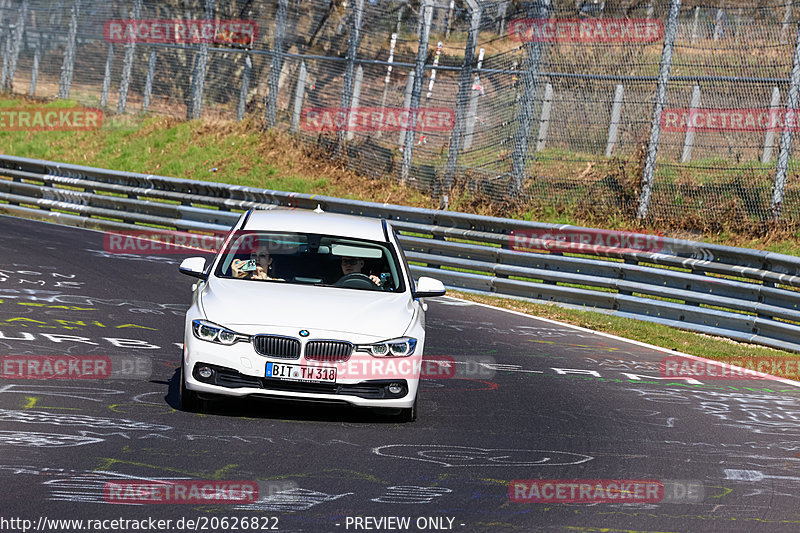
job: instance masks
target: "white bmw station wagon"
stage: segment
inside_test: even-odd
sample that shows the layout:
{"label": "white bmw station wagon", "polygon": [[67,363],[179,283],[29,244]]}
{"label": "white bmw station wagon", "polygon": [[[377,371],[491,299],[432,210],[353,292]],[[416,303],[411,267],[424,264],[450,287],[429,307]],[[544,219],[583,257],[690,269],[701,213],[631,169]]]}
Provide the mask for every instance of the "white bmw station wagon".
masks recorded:
{"label": "white bmw station wagon", "polygon": [[250,210],[240,217],[209,266],[201,256],[183,260],[179,271],[201,280],[194,286],[192,304],[186,314],[184,346],[180,380],[180,402],[183,410],[198,411],[214,396],[259,397],[345,403],[355,406],[392,409],[404,422],[417,419],[417,397],[425,337],[424,304],[419,299],[444,295],[446,290],[440,281],[422,276],[415,284],[392,227],[386,220],[297,210]]}

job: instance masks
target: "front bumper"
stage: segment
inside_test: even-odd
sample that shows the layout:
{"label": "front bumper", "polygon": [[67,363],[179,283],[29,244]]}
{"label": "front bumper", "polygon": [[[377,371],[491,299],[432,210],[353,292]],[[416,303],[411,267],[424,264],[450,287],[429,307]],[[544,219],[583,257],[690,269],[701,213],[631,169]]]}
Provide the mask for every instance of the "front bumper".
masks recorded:
{"label": "front bumper", "polygon": [[[344,403],[362,407],[409,408],[413,406],[419,383],[419,373],[413,370],[421,361],[421,346],[417,346],[420,352],[402,359],[404,372],[400,374],[390,373],[353,376],[330,383],[305,382],[284,380],[264,377],[266,362],[297,365],[326,364],[308,360],[303,357],[296,359],[281,359],[264,357],[256,353],[251,344],[242,342],[229,346],[222,346],[196,339],[190,332],[185,338],[184,357],[184,374],[187,388],[200,393],[236,397],[254,396],[334,403]],[[369,354],[355,353],[351,356],[350,368],[359,368],[353,363],[379,363]],[[196,372],[201,365],[210,368],[213,372],[209,378],[203,378]],[[398,384],[403,388],[400,394],[392,394],[388,389],[388,384]]]}

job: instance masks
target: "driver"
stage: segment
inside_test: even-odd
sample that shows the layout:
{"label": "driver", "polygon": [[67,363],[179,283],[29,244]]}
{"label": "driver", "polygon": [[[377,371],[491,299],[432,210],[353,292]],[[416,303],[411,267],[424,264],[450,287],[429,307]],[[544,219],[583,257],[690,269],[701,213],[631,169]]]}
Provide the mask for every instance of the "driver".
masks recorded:
{"label": "driver", "polygon": [[[350,274],[361,274],[365,264],[365,260],[362,258],[342,256],[341,261],[341,269],[344,277]],[[380,277],[373,275],[368,275],[369,279],[373,281],[376,285],[380,286],[381,282]]]}

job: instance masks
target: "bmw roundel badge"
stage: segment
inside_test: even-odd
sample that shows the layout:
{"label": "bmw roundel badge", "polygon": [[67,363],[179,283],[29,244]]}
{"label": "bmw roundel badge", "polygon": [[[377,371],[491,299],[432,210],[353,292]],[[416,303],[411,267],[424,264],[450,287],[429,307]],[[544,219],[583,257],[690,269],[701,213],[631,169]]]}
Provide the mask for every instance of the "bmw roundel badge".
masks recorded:
{"label": "bmw roundel badge", "polygon": [[311,333],[307,330],[304,329],[299,331],[299,335],[302,337],[308,337],[310,334]]}

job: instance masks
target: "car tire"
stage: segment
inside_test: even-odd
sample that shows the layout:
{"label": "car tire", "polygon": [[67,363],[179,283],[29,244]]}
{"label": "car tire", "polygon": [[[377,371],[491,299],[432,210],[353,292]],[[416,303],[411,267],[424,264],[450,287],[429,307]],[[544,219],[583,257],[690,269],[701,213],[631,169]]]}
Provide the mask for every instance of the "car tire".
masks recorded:
{"label": "car tire", "polygon": [[399,421],[406,423],[413,422],[417,420],[418,408],[418,396],[417,396],[412,407],[410,408],[404,408],[400,410],[400,414],[398,416]]}
{"label": "car tire", "polygon": [[187,388],[185,383],[183,362],[181,364],[181,368],[179,376],[179,391],[180,409],[187,412],[198,412],[202,410],[205,402],[201,400],[196,392]]}

